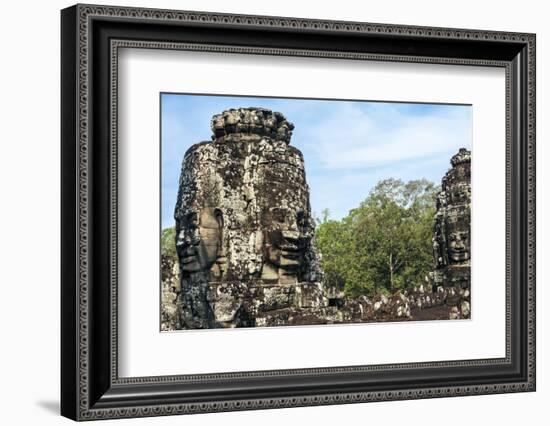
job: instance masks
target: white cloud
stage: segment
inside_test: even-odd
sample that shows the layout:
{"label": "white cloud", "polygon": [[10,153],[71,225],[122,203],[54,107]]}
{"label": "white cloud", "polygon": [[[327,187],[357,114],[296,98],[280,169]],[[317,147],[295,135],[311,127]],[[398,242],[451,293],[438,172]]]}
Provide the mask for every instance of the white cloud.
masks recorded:
{"label": "white cloud", "polygon": [[310,127],[304,135],[304,141],[314,141],[309,147],[328,169],[344,169],[378,167],[404,160],[417,160],[457,150],[460,146],[471,147],[471,127],[470,112],[462,108],[445,108],[434,114],[414,114],[393,104],[375,104],[366,110],[349,103],[339,105],[335,103],[329,115],[324,116],[323,120]]}

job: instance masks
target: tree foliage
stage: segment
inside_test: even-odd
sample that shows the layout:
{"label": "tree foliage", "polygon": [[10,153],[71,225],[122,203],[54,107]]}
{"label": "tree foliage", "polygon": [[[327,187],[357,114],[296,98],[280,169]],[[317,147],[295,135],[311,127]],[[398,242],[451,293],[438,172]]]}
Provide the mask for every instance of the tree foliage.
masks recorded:
{"label": "tree foliage", "polygon": [[175,227],[169,227],[171,228],[166,228],[161,231],[161,255],[175,259],[176,257],[175,233]]}
{"label": "tree foliage", "polygon": [[317,244],[322,254],[322,263],[327,284],[343,288],[346,295],[353,296],[392,292],[420,283],[432,268],[432,242],[433,218],[435,211],[435,197],[437,189],[433,183],[426,180],[416,180],[405,183],[396,179],[387,179],[379,182],[361,204],[340,221],[330,220],[327,211],[323,212],[323,218],[316,231]]}

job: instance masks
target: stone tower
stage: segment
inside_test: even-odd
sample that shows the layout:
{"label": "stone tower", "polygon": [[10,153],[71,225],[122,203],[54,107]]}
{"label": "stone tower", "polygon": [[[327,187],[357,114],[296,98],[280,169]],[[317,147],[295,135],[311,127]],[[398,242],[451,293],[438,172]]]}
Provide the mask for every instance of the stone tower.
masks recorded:
{"label": "stone tower", "polygon": [[[290,145],[293,125],[280,113],[261,108],[240,108],[227,110],[213,117],[211,123],[213,133],[212,140],[193,145],[184,156],[175,211],[176,229],[176,248],[180,265],[182,314],[181,323],[186,328],[207,328],[263,325],[267,311],[272,321],[275,309],[282,316],[282,310],[326,304],[321,287],[321,271],[317,252],[314,246],[314,224],[311,213],[303,157],[300,151]],[[275,322],[284,322],[280,316]]]}
{"label": "stone tower", "polygon": [[468,301],[467,309],[469,313],[470,275],[470,230],[471,196],[471,152],[462,148],[451,159],[452,167],[442,179],[442,188],[437,197],[433,242],[435,269],[433,276],[435,286],[452,287],[456,290],[448,292],[451,296],[446,302],[453,305],[453,297],[463,301]]}

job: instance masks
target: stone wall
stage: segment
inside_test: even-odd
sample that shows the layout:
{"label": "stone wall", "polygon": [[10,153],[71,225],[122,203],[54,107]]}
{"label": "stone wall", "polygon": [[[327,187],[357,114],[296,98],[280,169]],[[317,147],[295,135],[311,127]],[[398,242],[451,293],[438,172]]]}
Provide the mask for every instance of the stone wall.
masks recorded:
{"label": "stone wall", "polygon": [[419,286],[407,289],[403,292],[409,303],[412,313],[412,319],[424,319],[425,314],[417,312],[421,310],[427,310],[438,307],[438,311],[437,318],[429,318],[429,314],[427,319],[465,319],[470,318],[470,289],[457,286],[444,287],[443,285],[434,287],[421,285]]}
{"label": "stone wall", "polygon": [[177,330],[182,328],[180,320],[181,314],[181,290],[179,270],[179,263],[176,257],[162,253],[161,258],[161,280],[162,284],[161,291],[161,331],[170,331]]}

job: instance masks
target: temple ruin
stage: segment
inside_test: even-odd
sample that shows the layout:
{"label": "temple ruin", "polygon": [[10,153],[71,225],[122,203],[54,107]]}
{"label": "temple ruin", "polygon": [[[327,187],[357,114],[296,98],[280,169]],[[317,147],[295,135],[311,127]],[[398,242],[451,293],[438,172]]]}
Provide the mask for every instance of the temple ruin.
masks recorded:
{"label": "temple ruin", "polygon": [[294,126],[280,113],[260,108],[231,109],[213,117],[211,123],[213,134],[212,140],[193,145],[184,156],[175,213],[176,225],[176,245],[180,266],[183,311],[182,324],[188,328],[256,326],[263,322],[284,322],[290,308],[319,307],[327,304],[321,288],[322,276],[318,254],[314,245],[314,225],[309,200],[309,189],[306,182],[303,156],[300,151],[289,144]]}
{"label": "temple ruin", "polygon": [[470,268],[470,227],[471,205],[471,152],[463,148],[450,159],[452,167],[442,179],[442,187],[436,199],[436,212],[433,241],[435,269],[432,275],[433,284],[436,288],[440,286],[446,289],[449,294],[447,298],[447,305],[456,305],[458,315],[468,318],[470,314],[471,273]]}
{"label": "temple ruin", "polygon": [[[452,166],[442,179],[441,188],[436,198],[436,213],[434,219],[434,231],[432,239],[433,248],[434,270],[428,275],[428,283],[419,285],[404,291],[408,298],[413,310],[422,310],[442,306],[446,309],[440,309],[442,316],[433,319],[467,319],[471,316],[470,235],[471,191],[471,152],[461,147],[458,153],[451,157],[450,162]],[[413,317],[420,318],[424,315],[416,313]]]}
{"label": "temple ruin", "polygon": [[190,147],[183,158],[175,214],[175,239],[177,259],[162,259],[162,330],[341,323],[412,319],[411,310],[447,305],[446,317],[468,318],[469,312],[469,274],[470,152],[461,149],[451,160],[453,168],[443,177],[442,190],[438,196],[433,239],[435,268],[426,284],[396,294],[342,299],[338,291],[324,286],[319,254],[315,246],[315,225],[312,215],[302,153],[290,144],[294,126],[281,113],[261,108],[236,108],[214,115],[211,120],[212,140],[201,142]]}

